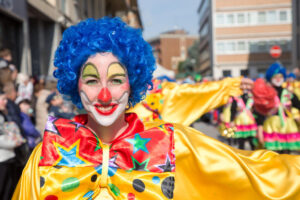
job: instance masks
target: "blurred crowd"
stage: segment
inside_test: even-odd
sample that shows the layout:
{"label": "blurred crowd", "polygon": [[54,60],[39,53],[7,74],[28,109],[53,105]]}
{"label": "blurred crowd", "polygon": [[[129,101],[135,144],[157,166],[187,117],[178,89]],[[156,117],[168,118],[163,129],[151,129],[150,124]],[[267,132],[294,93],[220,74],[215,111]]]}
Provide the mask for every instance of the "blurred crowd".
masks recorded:
{"label": "blurred crowd", "polygon": [[0,197],[3,199],[10,199],[11,196],[28,158],[31,152],[38,143],[42,140],[43,132],[48,115],[70,119],[75,115],[75,109],[70,102],[64,101],[62,97],[58,92],[56,88],[56,81],[51,77],[31,77],[25,74],[19,73],[12,59],[11,51],[4,48],[0,50]]}

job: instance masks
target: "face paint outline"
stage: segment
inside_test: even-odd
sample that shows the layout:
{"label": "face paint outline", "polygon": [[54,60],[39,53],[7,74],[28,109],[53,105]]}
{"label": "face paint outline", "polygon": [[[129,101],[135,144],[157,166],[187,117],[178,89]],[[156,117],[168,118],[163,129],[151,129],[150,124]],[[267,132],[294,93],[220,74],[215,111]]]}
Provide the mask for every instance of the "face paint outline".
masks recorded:
{"label": "face paint outline", "polygon": [[[95,85],[100,81],[101,81],[98,69],[97,68],[93,63],[89,62],[85,64],[82,68],[80,75],[80,77],[86,84],[91,85]],[[84,73],[87,67],[89,67],[89,66],[93,67],[96,73],[95,75],[93,74],[89,74],[85,75]]]}
{"label": "face paint outline", "polygon": [[[78,83],[81,90],[79,91],[82,102],[84,107],[93,117],[98,123],[104,126],[109,126],[118,119],[121,113],[125,112],[126,108],[127,108],[130,91],[130,87],[128,75],[126,67],[112,54],[116,59],[116,61],[109,62],[105,63],[106,71],[99,71],[99,67],[101,67],[101,62],[95,61],[87,62],[82,68],[80,76],[81,83]],[[106,104],[100,103],[98,97],[92,95],[92,100],[86,92],[82,90],[82,85],[87,85],[83,88],[91,88],[88,90],[94,90],[90,87],[101,88],[99,92],[98,88],[96,94],[97,93],[99,94],[102,89],[106,87],[115,97],[113,98],[113,102]],[[91,85],[87,84],[83,77],[83,73],[84,67],[87,67],[89,65],[93,66],[99,75],[98,82],[97,84]],[[116,64],[123,69],[121,73],[110,73],[111,75],[108,77],[110,70],[111,65],[112,66]],[[113,79],[118,76],[122,76],[126,80],[124,80],[119,84],[110,84]],[[119,91],[125,91],[119,96],[117,93],[119,87]],[[99,54],[102,56],[105,56],[109,54]],[[125,87],[121,87],[126,83]],[[93,77],[95,78],[90,79],[97,79],[97,77]],[[108,107],[113,107],[109,110]],[[105,111],[106,108],[109,111]],[[96,54],[93,58],[98,55]],[[119,97],[118,99],[114,98]],[[92,56],[88,58],[92,58]],[[107,119],[110,118],[111,120]]]}

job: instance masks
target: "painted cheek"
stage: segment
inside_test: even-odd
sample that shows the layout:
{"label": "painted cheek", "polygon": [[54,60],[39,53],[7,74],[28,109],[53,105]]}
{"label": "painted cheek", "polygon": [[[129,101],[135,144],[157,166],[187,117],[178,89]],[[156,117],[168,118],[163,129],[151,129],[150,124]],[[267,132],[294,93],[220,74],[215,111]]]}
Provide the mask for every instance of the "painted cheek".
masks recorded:
{"label": "painted cheek", "polygon": [[125,83],[121,86],[121,90],[123,90],[124,92],[124,90],[128,91],[130,87],[130,84],[127,82]]}
{"label": "painted cheek", "polygon": [[114,88],[110,91],[112,91],[112,95],[115,100],[118,100],[122,97],[125,92],[129,92],[130,91],[130,87],[129,83],[127,84],[126,82],[124,85],[123,83],[120,87]]}

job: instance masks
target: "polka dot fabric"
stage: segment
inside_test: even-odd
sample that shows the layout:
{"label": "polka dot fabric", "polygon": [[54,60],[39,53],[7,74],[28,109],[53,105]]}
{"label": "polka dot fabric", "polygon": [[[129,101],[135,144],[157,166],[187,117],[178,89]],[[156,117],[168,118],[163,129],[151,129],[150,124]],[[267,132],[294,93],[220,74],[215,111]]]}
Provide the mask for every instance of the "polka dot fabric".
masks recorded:
{"label": "polka dot fabric", "polygon": [[146,130],[135,114],[127,114],[126,119],[129,125],[128,129],[118,138],[113,141],[109,148],[109,157],[107,161],[103,160],[105,149],[99,138],[98,138],[84,126],[84,116],[81,116],[73,121],[62,119],[50,118],[47,123],[44,136],[41,159],[39,163],[41,199],[50,200],[55,199],[59,200],[78,199],[82,199],[91,200],[105,197],[118,200],[159,199],[173,199],[175,163],[173,127],[169,124],[165,124]]}

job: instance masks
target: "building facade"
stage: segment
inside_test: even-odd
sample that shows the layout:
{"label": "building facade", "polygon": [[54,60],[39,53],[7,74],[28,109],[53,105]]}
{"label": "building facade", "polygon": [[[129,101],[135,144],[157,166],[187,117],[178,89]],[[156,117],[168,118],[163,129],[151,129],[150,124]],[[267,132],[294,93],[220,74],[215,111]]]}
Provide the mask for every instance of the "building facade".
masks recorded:
{"label": "building facade", "polygon": [[293,30],[292,55],[292,63],[293,67],[300,69],[300,1],[298,0],[293,0],[292,4],[293,12],[292,10],[293,16]]}
{"label": "building facade", "polygon": [[157,64],[158,63],[165,68],[176,72],[179,62],[183,61],[187,58],[188,48],[193,45],[193,44],[198,38],[198,36],[195,36],[189,35],[183,30],[172,30],[174,31],[169,31],[161,34],[157,37],[149,40],[148,41],[152,47],[154,55],[156,59]]}
{"label": "building facade", "polygon": [[13,54],[13,59],[18,69],[23,73],[36,76],[43,75],[51,75],[54,69],[53,62],[54,54],[55,50],[58,45],[64,30],[70,26],[77,23],[81,20],[88,18],[99,18],[107,15],[113,17],[117,16],[121,18],[131,26],[138,28],[142,28],[142,24],[138,8],[137,0],[2,0],[0,3],[0,49],[2,47],[11,49]]}
{"label": "building facade", "polygon": [[[270,64],[276,60],[269,55],[270,48],[275,45],[279,45],[282,50],[282,56],[278,59],[288,70],[292,68],[291,42],[292,38],[292,0],[258,0],[254,1],[250,0],[225,0],[217,0],[207,1],[203,0],[199,7],[198,12],[201,18],[201,12],[209,11],[207,20],[200,19],[200,37],[199,60],[203,57],[209,57],[209,66],[211,75],[215,78],[227,76],[238,76],[242,75],[252,77],[262,76]],[[203,41],[207,40],[208,50],[201,49]],[[208,51],[212,54],[207,56]]]}

